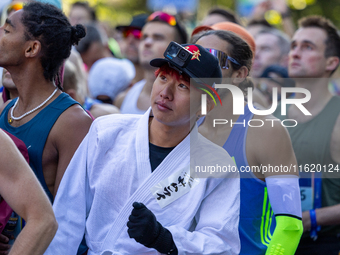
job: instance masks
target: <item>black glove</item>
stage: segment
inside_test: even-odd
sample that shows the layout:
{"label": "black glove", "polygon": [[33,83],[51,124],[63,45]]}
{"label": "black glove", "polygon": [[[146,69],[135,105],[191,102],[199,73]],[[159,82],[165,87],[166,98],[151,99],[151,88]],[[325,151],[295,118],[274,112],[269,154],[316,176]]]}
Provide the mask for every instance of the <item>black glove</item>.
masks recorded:
{"label": "black glove", "polygon": [[171,234],[170,231],[163,227],[156,219],[155,215],[142,203],[134,202],[133,205],[134,209],[132,211],[127,224],[129,237],[134,239],[138,242],[149,248],[154,248],[159,252],[165,254],[172,254],[177,255],[178,251]]}

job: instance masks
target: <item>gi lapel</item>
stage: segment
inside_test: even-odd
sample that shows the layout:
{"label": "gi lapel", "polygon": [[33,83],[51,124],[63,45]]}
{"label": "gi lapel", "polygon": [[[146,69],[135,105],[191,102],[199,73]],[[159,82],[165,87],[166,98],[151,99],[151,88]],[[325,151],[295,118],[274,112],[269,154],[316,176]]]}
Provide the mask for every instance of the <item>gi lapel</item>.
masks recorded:
{"label": "gi lapel", "polygon": [[[151,175],[151,168],[149,158],[149,146],[148,125],[151,108],[142,116],[138,123],[138,126],[136,140],[136,152],[138,177],[142,179],[140,186],[131,196],[123,207],[111,227],[111,228],[106,237],[101,248],[102,251],[107,250],[113,250],[116,241],[120,236],[123,230],[125,229],[128,218],[133,208],[132,205],[134,201],[142,202],[146,201],[147,197],[151,195],[150,187],[152,187],[179,169],[174,169],[174,166],[179,166],[184,164],[189,166],[190,162],[190,134],[178,145],[172,151],[155,171]],[[197,128],[195,128],[194,132],[197,132]]]}

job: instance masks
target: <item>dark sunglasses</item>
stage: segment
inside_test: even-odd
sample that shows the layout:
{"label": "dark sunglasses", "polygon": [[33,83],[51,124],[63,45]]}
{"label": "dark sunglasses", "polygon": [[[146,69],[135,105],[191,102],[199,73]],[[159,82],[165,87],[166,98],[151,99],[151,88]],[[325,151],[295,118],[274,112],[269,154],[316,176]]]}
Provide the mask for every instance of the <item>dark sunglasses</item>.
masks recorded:
{"label": "dark sunglasses", "polygon": [[147,18],[147,22],[155,20],[156,18],[160,20],[165,22],[171,26],[175,26],[177,24],[176,19],[175,17],[167,13],[159,11],[157,11],[153,13]]}
{"label": "dark sunglasses", "polygon": [[233,58],[229,56],[225,53],[221,51],[214,49],[206,48],[206,50],[207,50],[218,59],[219,63],[221,68],[225,69],[229,69],[229,61],[239,66],[241,66],[241,64]]}

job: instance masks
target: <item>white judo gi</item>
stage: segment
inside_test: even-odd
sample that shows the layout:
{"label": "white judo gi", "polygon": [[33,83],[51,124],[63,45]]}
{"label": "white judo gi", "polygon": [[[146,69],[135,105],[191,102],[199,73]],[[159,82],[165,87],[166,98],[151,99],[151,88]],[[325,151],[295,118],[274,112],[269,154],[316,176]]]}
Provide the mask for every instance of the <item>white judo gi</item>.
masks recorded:
{"label": "white judo gi", "polygon": [[149,156],[149,141],[148,128],[150,109],[143,115],[111,115],[102,117],[94,121],[89,132],[77,150],[66,171],[59,187],[53,207],[59,226],[57,233],[45,255],[75,255],[85,232],[86,241],[89,248],[88,255],[99,254],[103,255],[116,254],[160,254],[154,249],[147,248],[129,237],[127,231],[127,222],[135,201],[144,203],[155,215],[158,221],[171,232],[179,254],[239,254],[240,244],[238,231],[240,199],[240,189],[238,173],[227,174],[227,178],[195,178],[181,182],[188,171],[191,158],[191,165],[211,159],[220,165],[234,165],[233,161],[223,148],[218,147],[199,134],[196,125],[189,135],[179,144],[172,151],[155,170],[151,171]]}

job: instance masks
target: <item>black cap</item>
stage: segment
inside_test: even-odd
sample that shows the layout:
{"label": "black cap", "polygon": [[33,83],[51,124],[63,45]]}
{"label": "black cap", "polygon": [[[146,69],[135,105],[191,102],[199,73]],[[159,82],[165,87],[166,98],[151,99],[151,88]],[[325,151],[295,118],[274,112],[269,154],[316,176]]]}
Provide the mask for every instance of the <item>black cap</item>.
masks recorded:
{"label": "black cap", "polygon": [[[260,77],[261,78],[268,78],[280,85],[280,86],[285,87],[295,87],[295,81],[289,77],[287,68],[277,65],[270,65],[265,69]],[[281,82],[278,80],[270,76],[270,73],[274,73],[285,79]]]}
{"label": "black cap", "polygon": [[123,31],[130,28],[135,28],[141,30],[143,30],[142,29],[146,22],[146,20],[148,17],[148,15],[146,14],[138,14],[140,15],[133,16],[133,18],[130,24],[131,25],[125,26],[117,26],[116,29],[122,31]]}
{"label": "black cap", "polygon": [[185,73],[199,83],[202,84],[206,83],[204,78],[215,78],[215,82],[219,82],[222,77],[222,74],[220,66],[218,61],[216,57],[214,56],[203,47],[199,45],[195,44],[183,44],[182,47],[187,50],[192,54],[189,62],[185,65],[181,67],[177,64],[169,57],[167,57],[167,49],[164,55],[167,58],[160,58],[154,59],[150,61],[150,65],[156,67],[160,67],[167,63],[173,68],[181,72]]}

